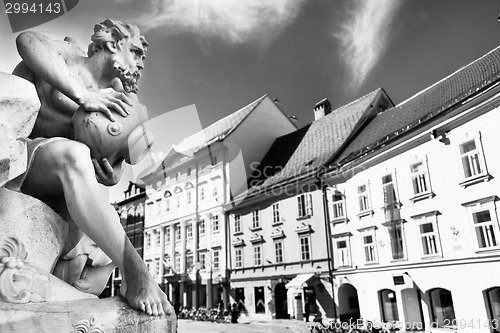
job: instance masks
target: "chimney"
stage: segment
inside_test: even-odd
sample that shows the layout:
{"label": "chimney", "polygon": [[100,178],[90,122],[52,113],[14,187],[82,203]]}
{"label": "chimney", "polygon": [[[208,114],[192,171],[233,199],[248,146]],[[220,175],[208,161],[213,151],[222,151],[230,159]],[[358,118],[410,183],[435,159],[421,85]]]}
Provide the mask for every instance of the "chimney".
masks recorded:
{"label": "chimney", "polygon": [[325,116],[331,113],[331,104],[327,98],[324,98],[324,99],[318,102],[314,107],[314,119],[315,121],[320,119]]}

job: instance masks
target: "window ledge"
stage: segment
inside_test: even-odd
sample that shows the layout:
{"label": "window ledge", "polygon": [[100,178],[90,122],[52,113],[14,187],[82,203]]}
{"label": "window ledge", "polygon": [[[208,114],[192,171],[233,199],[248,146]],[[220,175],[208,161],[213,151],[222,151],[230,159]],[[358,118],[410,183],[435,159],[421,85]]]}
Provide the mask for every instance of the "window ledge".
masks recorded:
{"label": "window ledge", "polygon": [[241,231],[235,231],[233,234],[234,236],[243,235],[243,231],[239,230]]}
{"label": "window ledge", "polygon": [[472,177],[471,177],[459,183],[459,185],[465,188],[468,186],[478,183],[482,182],[486,182],[492,179],[493,178],[491,175],[487,174],[482,174],[484,175],[480,175]]}
{"label": "window ledge", "polygon": [[414,203],[418,201],[419,201],[432,198],[436,195],[432,192],[427,192],[423,193],[417,194],[408,200],[412,201]]}
{"label": "window ledge", "polygon": [[300,216],[295,219],[298,221],[299,221],[311,218],[311,215],[303,215],[305,216]]}
{"label": "window ledge", "polygon": [[393,263],[406,262],[409,260],[406,257],[405,258],[395,259],[391,259],[390,262]]}
{"label": "window ledge", "polygon": [[362,211],[357,214],[358,218],[361,218],[366,216],[373,215],[374,213],[373,211],[369,209],[370,210]]}
{"label": "window ledge", "polygon": [[485,248],[477,248],[477,245],[475,251],[477,254],[481,254],[491,252],[496,252],[500,251],[500,246]]}
{"label": "window ledge", "polygon": [[272,226],[278,226],[283,224],[283,221],[281,220],[279,221],[274,222],[273,221]]}
{"label": "window ledge", "polygon": [[441,254],[435,254],[431,255],[425,255],[421,256],[421,259],[424,260],[432,260],[439,259],[443,258],[443,255]]}
{"label": "window ledge", "polygon": [[262,230],[262,227],[260,226],[258,227],[249,227],[249,230],[253,232]]}
{"label": "window ledge", "polygon": [[330,222],[334,225],[336,224],[345,223],[347,224],[349,221],[347,218],[348,217],[339,217],[341,218],[336,218],[331,220]]}

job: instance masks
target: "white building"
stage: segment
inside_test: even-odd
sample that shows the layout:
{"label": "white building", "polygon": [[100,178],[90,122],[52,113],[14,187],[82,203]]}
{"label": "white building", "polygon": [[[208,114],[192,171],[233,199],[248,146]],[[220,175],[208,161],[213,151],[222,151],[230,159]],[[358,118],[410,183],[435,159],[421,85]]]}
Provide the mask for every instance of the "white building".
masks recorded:
{"label": "white building", "polygon": [[401,328],[419,328],[434,332],[500,332],[500,238],[497,208],[500,195],[500,160],[498,156],[500,113],[500,47],[479,59],[393,108],[379,114],[332,163],[332,169],[324,177],[330,185],[327,192],[331,225],[334,266],[335,295],[338,306],[338,316],[344,319],[359,317],[380,322],[398,322]]}
{"label": "white building", "polygon": [[252,163],[261,160],[275,139],[277,137],[296,130],[296,126],[267,95],[185,139],[171,150],[158,168],[144,177],[145,183],[151,185],[147,189],[145,224],[144,259],[151,273],[164,288],[172,303],[184,307],[201,306],[214,307],[222,301],[227,308],[229,301],[229,286],[228,233],[225,209],[233,196],[246,189],[247,175],[252,172],[251,167]]}

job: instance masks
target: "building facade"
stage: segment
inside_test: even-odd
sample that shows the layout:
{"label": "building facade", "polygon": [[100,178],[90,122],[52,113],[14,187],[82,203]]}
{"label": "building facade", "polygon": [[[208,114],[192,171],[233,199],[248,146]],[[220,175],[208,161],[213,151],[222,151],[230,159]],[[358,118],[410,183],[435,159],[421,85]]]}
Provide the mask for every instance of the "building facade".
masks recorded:
{"label": "building facade", "polygon": [[329,254],[325,245],[327,236],[324,205],[320,175],[325,163],[331,158],[371,119],[379,112],[394,105],[381,88],[334,111],[326,98],[314,106],[315,122],[301,129],[277,139],[256,171],[250,178],[251,187],[240,204],[229,210],[232,264],[231,281],[233,300],[250,313],[266,313],[268,317],[301,319],[318,311],[332,318],[335,313],[332,285],[328,277],[330,261]]}
{"label": "building facade", "polygon": [[163,287],[173,304],[178,307],[203,307],[229,306],[229,274],[230,264],[228,253],[228,231],[226,207],[238,192],[246,189],[247,174],[251,172],[251,162],[260,161],[276,137],[296,130],[295,125],[290,120],[268,96],[264,96],[258,100],[211,125],[203,130],[185,139],[169,152],[158,168],[144,177],[147,188],[144,259],[151,273]]}
{"label": "building facade", "polygon": [[[497,209],[500,192],[500,185],[497,174],[500,170],[500,160],[497,155],[499,137],[497,126],[500,122],[500,90],[498,86],[500,50],[496,49],[397,106],[378,115],[370,123],[335,160],[335,169],[323,175],[330,186],[327,191],[332,237],[335,291],[340,316],[346,318],[363,318],[382,323],[393,323],[400,328],[441,332],[499,332],[500,308],[500,239]],[[350,309],[341,305],[350,304]]]}

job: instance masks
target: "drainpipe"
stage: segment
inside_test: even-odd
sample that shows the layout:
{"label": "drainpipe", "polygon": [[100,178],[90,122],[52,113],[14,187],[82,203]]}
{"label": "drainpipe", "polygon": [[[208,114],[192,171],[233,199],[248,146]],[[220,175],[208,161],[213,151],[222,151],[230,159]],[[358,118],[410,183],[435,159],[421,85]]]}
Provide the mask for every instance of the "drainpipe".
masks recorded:
{"label": "drainpipe", "polygon": [[333,266],[334,268],[332,254],[331,227],[329,214],[328,203],[327,191],[328,185],[324,184],[320,178],[319,182],[321,186],[323,198],[324,219],[325,227],[325,237],[327,252],[328,268],[329,276],[331,284],[332,292],[333,313],[333,317],[336,318],[337,316],[336,306],[334,294],[335,294],[334,286],[333,273]]}

